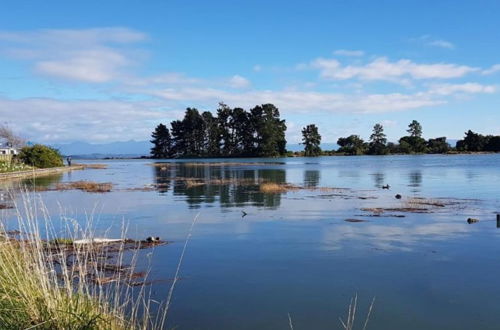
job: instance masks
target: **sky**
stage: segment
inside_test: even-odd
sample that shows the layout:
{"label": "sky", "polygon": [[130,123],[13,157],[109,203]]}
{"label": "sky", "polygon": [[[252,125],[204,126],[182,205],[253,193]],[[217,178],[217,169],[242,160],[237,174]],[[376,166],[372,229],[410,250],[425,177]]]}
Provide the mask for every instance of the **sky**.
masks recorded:
{"label": "sky", "polygon": [[76,141],[95,143],[135,140],[148,140],[155,125],[181,118],[186,107],[215,111],[219,102],[248,109],[258,104],[274,103],[288,125],[287,138],[289,143],[300,143],[302,126],[313,123],[318,126],[323,142],[336,142],[339,137],[357,134],[367,140],[375,123],[382,123],[390,142],[404,135],[408,125],[414,118],[422,124],[424,138],[446,136],[450,139],[459,139],[469,129],[485,134],[500,134],[500,1],[411,1],[292,1],[216,1],[124,1],[43,1],[3,0],[0,15],[0,121],[32,141],[44,143],[66,143]]}

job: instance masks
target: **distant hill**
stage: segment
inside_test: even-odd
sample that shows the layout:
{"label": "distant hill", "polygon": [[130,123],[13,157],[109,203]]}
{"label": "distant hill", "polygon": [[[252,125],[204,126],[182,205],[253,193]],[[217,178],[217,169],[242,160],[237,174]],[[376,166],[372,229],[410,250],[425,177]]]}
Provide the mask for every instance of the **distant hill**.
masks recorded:
{"label": "distant hill", "polygon": [[[63,155],[82,156],[88,156],[92,158],[117,157],[136,157],[149,155],[152,144],[148,141],[136,141],[132,140],[130,141],[115,142],[100,144],[93,144],[79,141],[66,144],[56,144],[52,146],[58,149]],[[286,149],[293,151],[301,151],[304,149],[302,144],[288,144]],[[324,150],[328,150],[337,149],[339,145],[332,143],[322,143],[320,147]]]}
{"label": "distant hill", "polygon": [[91,158],[101,158],[111,156],[133,157],[149,155],[151,144],[149,141],[137,141],[131,140],[127,141],[114,142],[99,144],[93,144],[79,141],[66,144],[56,144],[52,146],[58,149],[64,155],[95,155]]}
{"label": "distant hill", "polygon": [[[304,149],[304,145],[298,143],[296,144],[287,144],[287,150],[290,151],[303,151]],[[321,143],[321,145],[320,146],[322,150],[327,150],[338,149],[339,147],[337,144],[333,143]]]}

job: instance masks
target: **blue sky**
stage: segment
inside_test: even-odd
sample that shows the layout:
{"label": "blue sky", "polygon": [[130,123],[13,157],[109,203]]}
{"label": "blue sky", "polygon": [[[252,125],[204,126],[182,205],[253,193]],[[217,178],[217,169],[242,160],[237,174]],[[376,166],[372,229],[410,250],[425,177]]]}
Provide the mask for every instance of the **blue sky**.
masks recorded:
{"label": "blue sky", "polygon": [[290,126],[286,137],[292,143],[300,142],[300,129],[308,123],[317,123],[324,142],[335,142],[338,137],[356,133],[367,139],[373,125],[378,122],[383,124],[389,139],[394,141],[404,134],[409,121],[416,119],[422,123],[425,137],[445,136],[459,139],[468,128],[483,133],[500,134],[500,22],[500,1],[164,1],[18,1],[2,1],[0,16],[0,119],[29,139],[49,143],[61,143],[80,140],[94,143],[129,140],[147,140],[155,124],[180,118],[185,107],[194,106],[202,110],[215,110],[219,101],[247,108],[260,103],[275,103]]}

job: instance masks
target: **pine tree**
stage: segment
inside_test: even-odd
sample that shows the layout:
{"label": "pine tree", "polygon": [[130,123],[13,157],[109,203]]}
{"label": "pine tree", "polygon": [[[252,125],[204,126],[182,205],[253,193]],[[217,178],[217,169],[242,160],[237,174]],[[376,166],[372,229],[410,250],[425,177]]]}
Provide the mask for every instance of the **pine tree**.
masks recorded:
{"label": "pine tree", "polygon": [[302,138],[304,146],[305,156],[317,156],[321,155],[321,150],[320,146],[321,140],[321,135],[319,134],[317,126],[311,123],[302,129],[302,134],[303,138]]}
{"label": "pine tree", "polygon": [[410,132],[410,136],[415,137],[421,137],[422,135],[422,127],[420,123],[418,121],[414,120],[407,126],[409,127],[407,131],[409,134]]}
{"label": "pine tree", "polygon": [[151,149],[151,156],[154,158],[170,158],[172,155],[172,147],[171,142],[172,144],[170,133],[168,129],[165,125],[160,123],[155,129],[155,130],[152,134],[152,139],[150,142],[154,145]]}
{"label": "pine tree", "polygon": [[387,141],[386,136],[383,131],[384,131],[383,127],[381,124],[377,123],[374,127],[372,133],[370,137],[369,152],[371,154],[380,155],[387,154],[388,152],[387,145],[386,147]]}

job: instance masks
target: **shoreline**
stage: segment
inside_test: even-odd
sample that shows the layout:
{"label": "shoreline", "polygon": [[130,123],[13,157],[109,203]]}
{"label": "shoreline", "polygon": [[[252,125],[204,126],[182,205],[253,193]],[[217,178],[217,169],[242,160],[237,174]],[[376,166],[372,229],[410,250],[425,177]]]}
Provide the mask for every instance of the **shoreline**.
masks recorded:
{"label": "shoreline", "polygon": [[82,157],[74,158],[75,160],[96,161],[128,160],[151,160],[155,161],[170,160],[189,160],[212,159],[267,159],[290,158],[294,158],[301,157],[306,158],[329,157],[347,157],[370,156],[410,156],[433,155],[453,156],[464,155],[483,155],[500,154],[500,152],[490,152],[486,151],[474,152],[466,152],[463,151],[459,152],[437,153],[432,154],[430,153],[412,153],[408,154],[400,153],[395,153],[383,155],[373,155],[367,154],[355,155],[341,154],[343,153],[327,154],[307,157],[302,155],[285,155],[274,157],[255,157],[251,156],[239,157],[212,157],[210,156],[189,158],[191,157],[167,158],[153,158],[148,156],[130,157],[114,157],[92,158],[88,158]]}
{"label": "shoreline", "polygon": [[0,173],[0,181],[15,179],[20,179],[34,177],[46,176],[61,173],[69,172],[75,170],[81,170],[85,169],[85,165],[77,165],[60,167],[40,169],[34,169],[26,171],[21,171],[4,173]]}

